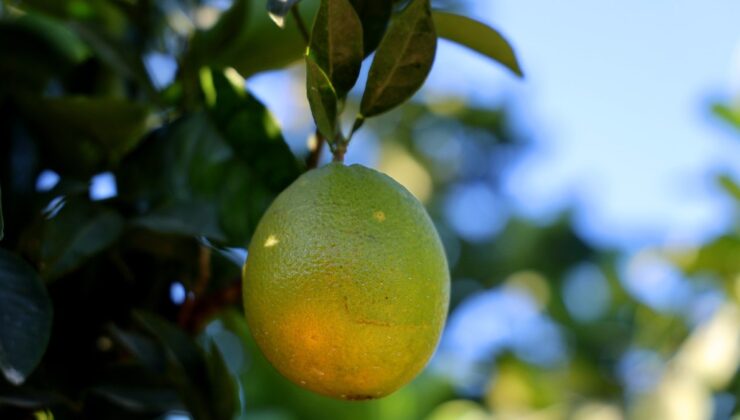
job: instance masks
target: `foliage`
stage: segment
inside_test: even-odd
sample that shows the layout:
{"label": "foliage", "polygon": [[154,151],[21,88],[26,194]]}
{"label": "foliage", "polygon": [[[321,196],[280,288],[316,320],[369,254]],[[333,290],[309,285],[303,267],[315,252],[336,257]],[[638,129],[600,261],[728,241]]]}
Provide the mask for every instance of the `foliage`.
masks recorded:
{"label": "foliage", "polygon": [[[224,12],[203,1],[78,1],[25,0],[0,2],[0,255],[0,418],[101,418],[157,418],[166,413],[183,412],[200,419],[387,418],[454,418],[468,412],[501,415],[526,412],[564,419],[591,403],[628,412],[637,399],[620,375],[620,363],[636,348],[691,366],[680,357],[703,329],[687,321],[685,313],[657,310],[625,291],[619,255],[595,248],[577,235],[568,213],[546,226],[512,216],[500,231],[474,241],[457,231],[446,216],[446,206],[459,188],[484,181],[495,189],[501,170],[526,144],[512,127],[505,109],[489,109],[451,99],[425,104],[409,101],[431,70],[438,36],[463,44],[521,75],[521,69],[511,47],[497,31],[463,16],[431,8],[428,1],[355,0],[291,1],[234,0]],[[544,366],[530,361],[514,348],[491,354],[475,363],[485,382],[474,396],[436,368],[388,398],[358,405],[334,401],[298,389],[276,373],[256,348],[241,314],[240,266],[254,227],[273,198],[303,172],[318,163],[321,147],[302,157],[290,150],[269,110],[245,86],[244,79],[262,71],[280,69],[305,59],[307,96],[320,136],[339,160],[360,126],[368,136],[380,136],[382,149],[393,153],[384,170],[401,179],[399,167],[414,167],[429,189],[425,201],[445,242],[453,277],[453,312],[486,291],[515,289],[541,304],[541,315],[553,320],[565,337],[568,362]],[[659,258],[695,281],[695,287],[722,291],[724,305],[738,305],[737,231],[736,227],[699,249],[653,250]],[[565,298],[569,274],[584,263],[602,272],[612,298],[597,318],[585,321],[574,316]],[[156,84],[149,61],[153,55],[168,57],[177,67],[173,80]],[[739,395],[740,381],[730,368],[732,376],[703,385],[711,395]],[[94,186],[101,174],[115,180],[116,193],[101,197]],[[342,113],[358,108],[350,133],[342,133]],[[716,111],[737,126],[735,109],[726,105]],[[725,176],[721,183],[736,200],[737,182]],[[370,69],[365,86],[356,86],[362,65]],[[275,26],[265,9],[265,2],[284,27]],[[314,25],[302,28],[293,15],[301,15]]]}

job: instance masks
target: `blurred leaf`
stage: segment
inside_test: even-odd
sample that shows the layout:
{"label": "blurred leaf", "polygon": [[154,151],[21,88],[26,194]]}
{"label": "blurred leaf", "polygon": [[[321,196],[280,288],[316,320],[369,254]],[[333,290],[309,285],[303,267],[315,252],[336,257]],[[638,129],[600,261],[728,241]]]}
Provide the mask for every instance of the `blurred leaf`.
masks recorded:
{"label": "blurred leaf", "polygon": [[0,248],[0,277],[3,286],[0,290],[0,321],[3,325],[0,329],[0,369],[7,380],[16,385],[22,384],[40,361],[48,344],[52,322],[52,305],[44,285],[34,269],[20,258]]}
{"label": "blurred leaf", "polygon": [[317,64],[311,56],[306,56],[306,64],[307,80],[306,84],[308,100],[313,118],[317,127],[322,135],[331,142],[335,139],[337,130],[337,114],[338,100],[337,95],[327,75]]}
{"label": "blurred leaf", "polygon": [[[309,49],[309,54],[319,68],[323,70],[338,96],[343,97],[356,83],[364,56],[362,25],[356,12],[348,0],[322,0],[313,27]],[[318,80],[315,76],[313,80]]]}
{"label": "blurred leaf", "polygon": [[413,0],[404,10],[392,20],[388,29],[376,52],[375,57],[369,72],[367,83],[361,104],[361,114],[367,118],[387,111],[399,105],[411,97],[421,86],[429,73],[435,57],[437,40],[428,0]]}
{"label": "blurred leaf", "polygon": [[22,101],[24,112],[41,139],[42,147],[53,169],[63,172],[82,175],[90,175],[116,164],[127,154],[135,148],[154,122],[150,108],[146,105],[113,98],[73,97],[29,99]]}
{"label": "blurred leaf", "polygon": [[393,0],[350,0],[356,11],[362,23],[364,51],[365,56],[370,55],[378,46],[385,33],[393,8]]}
{"label": "blurred leaf", "polygon": [[0,91],[26,89],[39,91],[44,88],[46,83],[54,76],[62,75],[74,66],[82,62],[89,54],[89,50],[83,42],[60,22],[37,14],[29,13],[14,19],[0,20],[0,80],[13,82],[0,84]]}
{"label": "blurred leaf", "polygon": [[723,119],[727,122],[734,126],[736,129],[740,129],[740,106],[733,107],[728,105],[722,104],[715,104],[712,109],[716,115]]}
{"label": "blurred leaf", "polygon": [[734,181],[734,179],[729,175],[723,175],[718,178],[719,185],[725,189],[725,191],[737,201],[740,202],[740,185]]}
{"label": "blurred leaf", "polygon": [[482,23],[467,17],[450,13],[435,10],[432,14],[437,32],[439,36],[469,48],[503,65],[521,78],[523,74],[514,51],[508,41],[496,30]]}
{"label": "blurred leaf", "polygon": [[205,31],[197,31],[194,35],[190,43],[190,50],[188,54],[195,59],[198,65],[212,65],[229,66],[228,61],[223,58],[224,52],[228,51],[229,47],[242,42],[249,26],[249,20],[251,12],[248,0],[235,0],[229,9],[222,13],[216,24],[211,28]]}
{"label": "blurred leaf", "polygon": [[725,279],[730,287],[734,287],[733,283],[735,279],[740,273],[740,237],[733,235],[728,235],[720,237],[699,249],[696,256],[685,268],[688,274],[695,274],[702,273],[715,274]]}
{"label": "blurred leaf", "polygon": [[121,40],[117,39],[105,32],[77,23],[73,23],[71,27],[79,37],[85,41],[101,60],[109,66],[109,68],[128,80],[134,81],[153,98],[156,98],[156,91],[142,60],[140,52],[134,50],[128,45]]}
{"label": "blurred leaf", "polygon": [[42,241],[42,273],[45,278],[54,279],[73,270],[98,253],[112,245],[120,236],[123,230],[124,221],[118,213],[104,207],[95,205],[81,199],[70,199],[57,215],[45,223]]}

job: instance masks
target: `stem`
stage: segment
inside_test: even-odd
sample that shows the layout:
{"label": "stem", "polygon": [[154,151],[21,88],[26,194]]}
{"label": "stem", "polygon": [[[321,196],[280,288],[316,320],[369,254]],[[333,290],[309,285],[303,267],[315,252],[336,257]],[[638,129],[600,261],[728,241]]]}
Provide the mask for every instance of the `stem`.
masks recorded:
{"label": "stem", "polygon": [[178,318],[179,325],[184,328],[188,328],[191,324],[191,320],[197,299],[204,294],[210,280],[211,262],[211,250],[207,247],[202,245],[199,247],[198,264],[198,275],[194,285],[186,300],[181,308]]}
{"label": "stem", "polygon": [[307,167],[310,169],[316,168],[320,160],[321,155],[323,147],[325,140],[324,136],[317,130],[315,136],[316,134],[316,142],[315,146],[312,150],[307,160]]}
{"label": "stem", "polygon": [[295,3],[291,9],[291,13],[295,20],[299,31],[301,34],[307,46],[310,42],[310,35],[306,25],[302,17],[298,8],[298,3]]}

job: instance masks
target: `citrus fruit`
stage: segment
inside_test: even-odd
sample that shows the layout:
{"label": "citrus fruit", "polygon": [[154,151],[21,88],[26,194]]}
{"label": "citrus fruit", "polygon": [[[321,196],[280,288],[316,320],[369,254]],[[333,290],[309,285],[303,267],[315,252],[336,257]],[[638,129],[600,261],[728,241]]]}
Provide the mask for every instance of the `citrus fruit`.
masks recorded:
{"label": "citrus fruit", "polygon": [[434,226],[421,204],[406,190],[388,176],[362,166],[333,163],[305,173],[276,198],[259,223],[249,248],[249,255],[243,270],[245,312],[248,324],[260,349],[278,371],[298,385],[324,395],[349,400],[371,399],[387,395],[413,379],[425,366],[437,345],[445,321],[449,299],[449,273],[444,251]]}

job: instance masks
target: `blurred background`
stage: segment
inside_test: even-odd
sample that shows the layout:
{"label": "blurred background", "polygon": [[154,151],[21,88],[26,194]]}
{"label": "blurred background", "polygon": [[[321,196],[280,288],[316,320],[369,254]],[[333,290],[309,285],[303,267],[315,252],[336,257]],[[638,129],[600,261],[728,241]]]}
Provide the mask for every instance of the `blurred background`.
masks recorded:
{"label": "blurred background", "polygon": [[[453,278],[450,315],[439,348],[425,372],[411,384],[387,398],[362,404],[334,401],[305,392],[280,377],[255,348],[237,304],[213,312],[205,308],[197,329],[198,343],[218,350],[233,381],[236,415],[243,419],[566,419],[589,420],[650,419],[740,420],[740,26],[740,3],[732,0],[652,2],[633,0],[618,2],[519,0],[474,1],[451,0],[434,3],[490,24],[507,36],[517,52],[526,77],[518,80],[502,67],[458,45],[441,40],[432,74],[411,103],[367,123],[352,141],[345,162],[375,167],[405,185],[428,209],[444,242]],[[69,176],[57,165],[39,157],[29,175],[50,223],[62,216],[82,182],[85,201],[122,206],[141,239],[154,247],[173,236],[189,233],[214,251],[214,268],[231,280],[248,254],[246,246],[204,231],[187,232],[171,213],[152,215],[129,200],[133,176],[122,169],[133,159]],[[235,64],[248,89],[274,116],[293,155],[306,158],[314,125],[305,96],[303,65],[233,60],[246,54],[279,56],[292,29],[276,30],[258,0],[250,19],[259,23],[233,55],[215,60]],[[232,4],[231,0],[171,1],[149,4],[162,27],[137,52],[150,88],[167,101],[185,68],[182,39],[211,27]],[[115,79],[136,79],[138,73],[108,75],[95,68],[116,67],[118,58],[90,33],[75,32],[99,60],[79,59],[89,69],[74,83],[45,82],[41,97],[57,97],[79,93],[142,100],[127,83],[116,85]],[[92,375],[94,406],[101,413],[116,412],[120,418],[188,418],[175,397],[149,398]],[[157,308],[161,315],[181,313],[194,287],[187,276],[173,281],[173,270],[159,267],[157,273],[168,272],[151,302],[121,305],[121,313],[133,307]],[[70,1],[62,14],[42,1],[3,1],[5,18],[24,8],[71,26],[105,9],[98,2]],[[117,346],[129,326],[128,315],[114,314],[92,330],[94,352],[109,335]],[[16,151],[43,124],[25,116],[10,119],[4,131]],[[24,242],[12,233],[13,207],[7,185],[21,173],[3,169],[3,205],[9,237],[1,245]],[[120,252],[137,281],[146,257],[133,258],[125,249]],[[99,25],[134,25],[109,10]],[[28,112],[30,98],[5,102],[6,107]],[[55,287],[75,273],[65,267],[50,287],[56,304]],[[362,91],[356,87],[347,106],[355,110]],[[52,409],[42,408],[35,415],[64,417]],[[85,74],[99,77],[95,87],[86,86]],[[55,352],[53,332],[49,351],[61,358],[70,349]],[[150,128],[167,119],[164,111]],[[230,282],[208,286],[228,289]],[[272,178],[270,170],[255,176]],[[331,160],[326,148],[322,162]]]}

